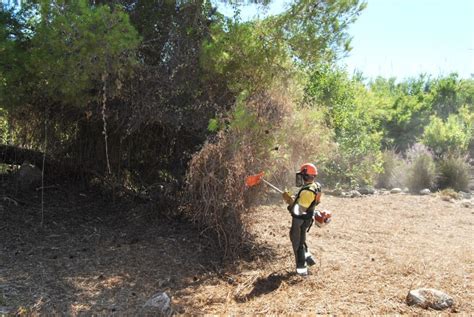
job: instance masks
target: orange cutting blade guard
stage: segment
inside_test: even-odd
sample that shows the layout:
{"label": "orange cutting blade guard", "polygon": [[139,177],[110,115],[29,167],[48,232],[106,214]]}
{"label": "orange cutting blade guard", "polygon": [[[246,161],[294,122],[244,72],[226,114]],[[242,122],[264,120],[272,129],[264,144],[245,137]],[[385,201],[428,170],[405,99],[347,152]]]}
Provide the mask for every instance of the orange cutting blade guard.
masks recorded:
{"label": "orange cutting blade guard", "polygon": [[260,183],[264,175],[264,173],[263,171],[255,175],[248,176],[245,180],[245,184],[249,187],[255,186],[256,185]]}

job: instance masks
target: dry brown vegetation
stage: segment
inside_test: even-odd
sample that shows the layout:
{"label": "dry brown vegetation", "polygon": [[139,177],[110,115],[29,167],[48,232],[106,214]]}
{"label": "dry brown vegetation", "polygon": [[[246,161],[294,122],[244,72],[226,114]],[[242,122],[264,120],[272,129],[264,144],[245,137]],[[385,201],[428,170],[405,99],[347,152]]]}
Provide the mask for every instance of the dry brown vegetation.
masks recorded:
{"label": "dry brown vegetation", "polygon": [[325,195],[322,206],[334,211],[334,220],[328,227],[321,229],[313,227],[309,234],[309,244],[318,261],[306,279],[293,274],[293,258],[288,236],[290,218],[280,200],[257,207],[244,216],[258,245],[250,252],[254,259],[222,265],[215,251],[215,245],[186,224],[165,218],[150,209],[124,204],[111,205],[103,203],[93,193],[58,190],[47,195],[45,214],[45,228],[40,229],[38,223],[40,209],[36,207],[38,196],[17,197],[18,206],[6,200],[1,201],[0,218],[0,306],[9,308],[11,312],[54,312],[62,314],[140,314],[147,299],[157,292],[164,291],[171,295],[174,308],[182,314],[271,314],[294,313],[323,314],[403,314],[416,315],[433,311],[407,306],[404,299],[411,288],[432,287],[446,292],[455,298],[455,306],[449,313],[457,312],[468,315],[474,313],[473,277],[474,269],[473,209],[463,207],[457,202],[442,201],[439,196],[421,196],[401,194],[389,194],[350,199]]}

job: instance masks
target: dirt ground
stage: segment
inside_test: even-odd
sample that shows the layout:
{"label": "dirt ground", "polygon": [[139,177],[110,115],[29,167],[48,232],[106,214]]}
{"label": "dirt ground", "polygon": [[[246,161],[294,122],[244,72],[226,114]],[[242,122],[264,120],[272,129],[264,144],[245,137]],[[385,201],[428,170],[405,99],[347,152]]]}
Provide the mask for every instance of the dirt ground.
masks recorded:
{"label": "dirt ground", "polygon": [[0,207],[0,314],[38,314],[83,315],[142,315],[149,312],[143,308],[145,301],[162,290],[172,297],[173,308],[180,314],[221,314],[240,315],[297,313],[310,314],[403,314],[414,315],[437,312],[405,305],[405,297],[410,289],[425,287],[436,288],[452,296],[456,303],[447,313],[474,314],[474,208],[463,207],[459,201],[453,202],[444,201],[438,195],[420,196],[405,194],[382,194],[355,198],[339,198],[324,194],[322,207],[333,211],[333,222],[325,228],[312,227],[308,237],[308,243],[318,263],[310,269],[311,274],[305,278],[294,275],[294,262],[288,234],[291,219],[283,204],[268,204],[254,209],[248,216],[259,245],[256,251],[259,255],[251,262],[242,261],[223,268],[211,243],[185,223],[169,219],[139,204],[103,202],[103,198],[94,192],[81,192],[60,186],[45,190],[44,225],[41,229],[41,191],[13,196],[7,184],[2,184]]}

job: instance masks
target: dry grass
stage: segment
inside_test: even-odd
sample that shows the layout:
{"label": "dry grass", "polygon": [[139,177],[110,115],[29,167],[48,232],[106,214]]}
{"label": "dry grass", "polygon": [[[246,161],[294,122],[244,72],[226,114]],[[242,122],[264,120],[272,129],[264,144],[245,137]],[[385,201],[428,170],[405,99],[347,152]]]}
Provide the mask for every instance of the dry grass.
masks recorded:
{"label": "dry grass", "polygon": [[301,313],[306,314],[336,314],[340,315],[397,314],[417,315],[436,312],[406,305],[405,298],[410,289],[421,287],[435,288],[450,294],[455,300],[454,312],[470,315],[474,314],[473,274],[474,270],[474,209],[462,207],[458,201],[454,203],[443,201],[438,196],[386,195],[350,199],[324,196],[322,206],[333,211],[334,221],[325,229],[311,228],[308,243],[318,261],[308,278],[295,277],[293,258],[288,233],[291,219],[284,206],[272,204],[261,206],[243,216],[258,244],[252,252],[259,255],[250,262],[236,262],[226,267],[219,264],[216,243],[210,243],[184,223],[168,221],[151,211],[147,212],[132,205],[107,206],[92,195],[89,199],[71,191],[66,197],[57,191],[47,203],[45,228],[40,230],[37,226],[39,216],[38,209],[28,205],[1,204],[0,213],[0,306],[12,307],[11,312],[42,315],[145,315],[143,305],[155,292],[166,291],[178,312],[188,315],[213,314],[240,315]]}
{"label": "dry grass", "polygon": [[404,299],[411,288],[432,287],[446,292],[455,298],[455,308],[450,312],[474,313],[474,300],[472,279],[474,271],[474,236],[473,232],[474,216],[472,210],[439,199],[433,196],[384,195],[355,199],[344,199],[326,196],[324,200],[324,207],[334,211],[334,219],[331,225],[323,229],[313,228],[309,235],[309,244],[320,263],[311,269],[312,275],[304,279],[293,275],[293,261],[288,235],[290,220],[283,206],[266,206],[258,208],[250,217],[255,219],[253,228],[258,234],[259,241],[274,250],[276,255],[272,258],[241,266],[239,271],[219,280],[209,281],[205,284],[189,287],[176,296],[189,313],[202,312],[213,314],[272,314],[295,313],[322,314],[414,314],[427,313],[423,309],[407,306]]}

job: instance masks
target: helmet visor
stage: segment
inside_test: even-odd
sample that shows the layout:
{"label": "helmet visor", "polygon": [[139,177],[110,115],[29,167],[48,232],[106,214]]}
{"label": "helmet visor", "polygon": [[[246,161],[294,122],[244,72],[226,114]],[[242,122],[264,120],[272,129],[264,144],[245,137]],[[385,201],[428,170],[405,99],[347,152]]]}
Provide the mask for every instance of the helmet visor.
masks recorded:
{"label": "helmet visor", "polygon": [[295,184],[296,187],[300,187],[304,185],[304,181],[303,176],[301,173],[296,173]]}

